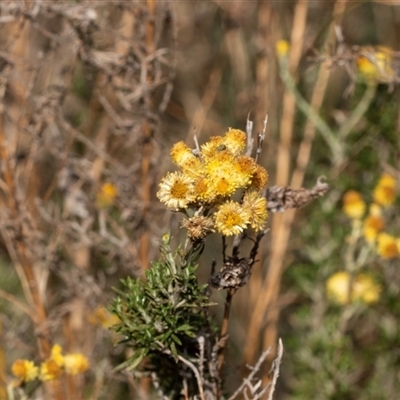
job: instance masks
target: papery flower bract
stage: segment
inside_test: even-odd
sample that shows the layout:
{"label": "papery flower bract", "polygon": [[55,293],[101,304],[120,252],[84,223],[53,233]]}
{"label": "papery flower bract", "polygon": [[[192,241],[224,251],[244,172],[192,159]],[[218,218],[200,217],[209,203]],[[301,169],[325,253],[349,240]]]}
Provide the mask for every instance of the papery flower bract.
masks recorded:
{"label": "papery flower bract", "polygon": [[242,208],[249,212],[249,222],[251,227],[257,232],[263,229],[265,225],[267,218],[267,203],[266,198],[255,191],[249,191],[244,194],[242,204]]}
{"label": "papery flower bract", "polygon": [[278,40],[275,45],[275,47],[276,53],[279,58],[284,57],[286,57],[288,54],[290,49],[290,45],[288,41],[284,40]]}
{"label": "papery flower bract", "polygon": [[58,365],[56,361],[50,358],[49,358],[41,364],[40,369],[40,374],[39,376],[40,380],[45,381],[53,380],[59,378],[62,374],[63,370],[62,366]]}
{"label": "papery flower bract", "polygon": [[380,233],[377,238],[377,252],[382,258],[387,259],[392,259],[399,256],[400,254],[400,253],[397,246],[396,239],[396,238],[386,233]]}
{"label": "papery flower bract", "polygon": [[389,206],[394,202],[396,190],[396,181],[391,175],[387,174],[383,174],[377,184],[373,192],[373,197],[375,202],[383,206]]}
{"label": "papery flower bract", "polygon": [[18,359],[11,365],[11,371],[13,375],[23,382],[28,382],[33,380],[37,378],[39,374],[39,368],[35,365],[33,361],[24,359]]}
{"label": "papery flower bract", "polygon": [[344,194],[343,199],[343,210],[345,214],[349,217],[353,219],[359,219],[364,215],[366,207],[365,203],[359,193],[353,190],[350,190]]}
{"label": "papery flower bract", "polygon": [[366,240],[371,243],[375,241],[378,234],[383,228],[384,226],[384,221],[382,217],[380,216],[370,215],[365,218],[365,219],[363,223],[363,234]]}
{"label": "papery flower bract", "polygon": [[366,274],[360,274],[354,277],[352,284],[352,289],[350,294],[350,276],[348,272],[344,271],[340,271],[331,276],[326,283],[327,296],[332,300],[342,305],[347,304],[351,301],[360,301],[367,304],[371,304],[378,301],[381,293],[381,286],[373,280],[373,278]]}
{"label": "papery flower bract", "polygon": [[240,204],[231,200],[220,205],[214,215],[215,226],[216,230],[226,236],[236,235],[241,233],[248,225],[250,220],[250,216],[247,210],[244,210]]}
{"label": "papery flower bract", "polygon": [[187,234],[189,238],[193,241],[201,240],[205,238],[210,233],[214,232],[214,224],[213,220],[209,217],[201,216],[195,216],[188,219],[184,219],[182,222],[182,226],[187,230]]}
{"label": "papery flower bract", "polygon": [[86,372],[89,368],[89,362],[88,360],[83,354],[79,353],[69,353],[64,356],[65,362],[65,372],[70,375],[75,375]]}
{"label": "papery flower bract", "polygon": [[184,174],[180,172],[174,172],[172,173],[168,173],[161,181],[159,187],[159,191],[157,192],[157,196],[161,202],[165,203],[167,207],[178,210],[180,208],[187,208],[188,204],[195,200],[195,196],[193,192],[193,182],[191,178]]}
{"label": "papery flower bract", "polygon": [[97,193],[96,200],[97,205],[101,208],[105,208],[110,206],[114,203],[115,199],[118,194],[118,190],[116,186],[112,183],[111,182],[107,182],[102,185],[99,192]]}

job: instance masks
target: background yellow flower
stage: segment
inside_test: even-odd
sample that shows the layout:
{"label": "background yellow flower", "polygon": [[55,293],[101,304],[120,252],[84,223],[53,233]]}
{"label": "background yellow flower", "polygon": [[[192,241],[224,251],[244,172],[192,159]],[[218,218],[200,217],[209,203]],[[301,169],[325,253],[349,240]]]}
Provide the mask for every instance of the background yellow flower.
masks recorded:
{"label": "background yellow flower", "polygon": [[344,194],[343,199],[343,210],[345,214],[349,217],[353,219],[357,219],[361,218],[364,214],[366,209],[366,205],[361,195],[357,191],[351,190]]}

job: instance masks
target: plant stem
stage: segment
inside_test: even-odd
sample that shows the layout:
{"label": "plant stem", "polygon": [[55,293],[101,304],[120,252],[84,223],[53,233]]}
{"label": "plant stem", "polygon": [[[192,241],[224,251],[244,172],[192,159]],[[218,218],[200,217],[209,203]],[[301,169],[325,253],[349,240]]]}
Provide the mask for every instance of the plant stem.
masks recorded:
{"label": "plant stem", "polygon": [[232,300],[235,290],[233,289],[228,289],[227,292],[225,304],[224,313],[221,329],[220,338],[220,344],[218,360],[218,373],[221,377],[221,373],[224,362],[225,354],[225,349],[227,340],[227,336],[229,323],[229,319]]}

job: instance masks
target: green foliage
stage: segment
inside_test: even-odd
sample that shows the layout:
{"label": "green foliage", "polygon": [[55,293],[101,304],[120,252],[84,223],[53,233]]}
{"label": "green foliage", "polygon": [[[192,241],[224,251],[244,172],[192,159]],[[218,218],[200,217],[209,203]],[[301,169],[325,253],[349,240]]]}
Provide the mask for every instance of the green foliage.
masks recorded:
{"label": "green foliage", "polygon": [[128,278],[122,281],[123,289],[117,290],[118,296],[113,302],[112,310],[122,321],[114,329],[124,337],[121,341],[132,347],[134,353],[120,368],[135,369],[141,362],[146,357],[155,364],[167,365],[170,370],[172,360],[178,363],[178,357],[182,356],[189,359],[197,355],[197,343],[196,339],[200,334],[204,334],[209,324],[208,317],[205,311],[211,304],[206,293],[206,285],[199,285],[195,273],[197,266],[188,261],[187,255],[179,251],[172,253],[170,246],[170,235],[164,235],[161,247],[161,259],[153,264],[151,269],[147,270],[145,280]]}

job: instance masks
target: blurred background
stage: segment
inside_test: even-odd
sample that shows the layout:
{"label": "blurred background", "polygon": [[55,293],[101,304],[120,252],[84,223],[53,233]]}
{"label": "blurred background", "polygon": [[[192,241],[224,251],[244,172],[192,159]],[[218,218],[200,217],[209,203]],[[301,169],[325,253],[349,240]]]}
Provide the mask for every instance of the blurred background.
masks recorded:
{"label": "blurred background", "polygon": [[[261,133],[266,115],[268,120],[261,163],[269,172],[269,185],[311,188],[322,175],[332,188],[327,195],[301,209],[270,215],[268,227],[250,282],[234,296],[225,378],[228,391],[233,391],[246,372],[246,364],[254,365],[261,353],[282,338],[285,349],[276,399],[396,399],[400,389],[400,343],[398,298],[400,289],[400,236],[398,183],[400,175],[400,127],[399,76],[400,5],[395,1],[217,1],[88,1],[51,1],[1,2],[0,12],[0,400],[8,398],[6,389],[12,381],[11,365],[19,357],[38,361],[48,357],[52,343],[60,343],[65,351],[78,351],[89,357],[90,371],[67,385],[71,399],[101,399],[148,399],[155,398],[147,382],[135,381],[129,373],[113,371],[127,356],[126,349],[114,346],[115,338],[106,328],[114,322],[106,310],[122,277],[140,275],[158,255],[158,241],[163,232],[170,229],[177,242],[182,238],[179,215],[167,211],[155,196],[160,178],[173,168],[169,155],[170,146],[181,139],[193,147],[195,132],[200,143],[233,127],[245,130],[247,118],[254,122],[253,130]],[[221,243],[210,237],[198,272],[201,283],[209,279],[213,258],[221,263]],[[41,398],[41,389],[30,388],[29,398]],[[217,292],[213,298],[222,304],[224,295]],[[215,320],[221,319],[221,309],[215,308]],[[268,380],[268,365],[262,375]]]}

